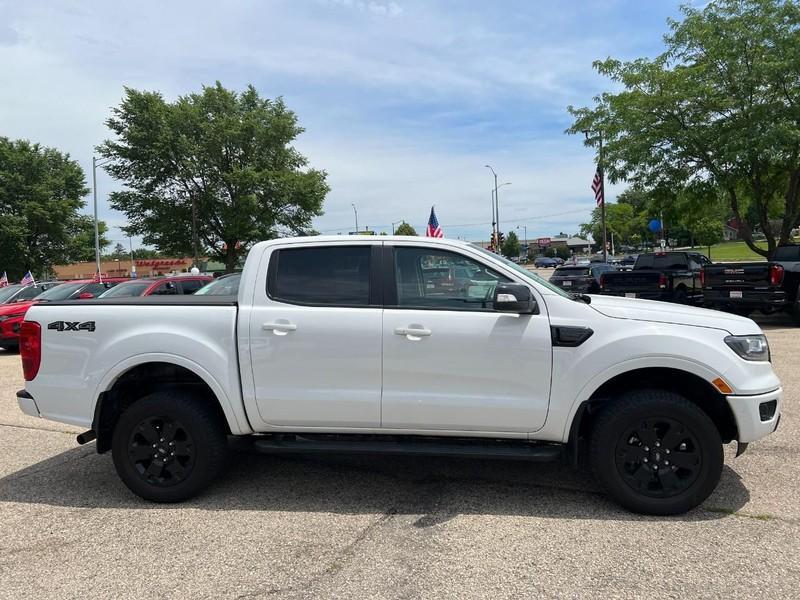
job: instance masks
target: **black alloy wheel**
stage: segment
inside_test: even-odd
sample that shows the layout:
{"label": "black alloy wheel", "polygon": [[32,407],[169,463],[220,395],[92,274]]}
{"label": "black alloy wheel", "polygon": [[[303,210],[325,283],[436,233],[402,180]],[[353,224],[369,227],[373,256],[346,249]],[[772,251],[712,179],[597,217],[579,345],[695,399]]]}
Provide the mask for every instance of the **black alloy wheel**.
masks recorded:
{"label": "black alloy wheel", "polygon": [[157,416],[144,418],[134,429],[129,438],[128,447],[129,458],[139,476],[147,483],[159,487],[167,487],[175,485],[186,479],[190,474],[195,465],[195,450],[194,441],[188,431],[180,422],[164,416]]}
{"label": "black alloy wheel", "polygon": [[228,451],[227,428],[223,417],[213,404],[216,400],[198,396],[179,388],[152,393],[135,402],[121,414],[115,426],[111,444],[112,456],[117,473],[129,489],[142,498],[157,502],[178,502],[191,498],[210,485],[225,466]]}
{"label": "black alloy wheel", "polygon": [[644,514],[667,515],[683,513],[699,505],[712,493],[720,479],[724,462],[722,442],[716,426],[699,406],[674,392],[656,389],[628,391],[608,401],[593,423],[590,441],[590,457],[594,473],[599,483],[618,503],[632,511]]}

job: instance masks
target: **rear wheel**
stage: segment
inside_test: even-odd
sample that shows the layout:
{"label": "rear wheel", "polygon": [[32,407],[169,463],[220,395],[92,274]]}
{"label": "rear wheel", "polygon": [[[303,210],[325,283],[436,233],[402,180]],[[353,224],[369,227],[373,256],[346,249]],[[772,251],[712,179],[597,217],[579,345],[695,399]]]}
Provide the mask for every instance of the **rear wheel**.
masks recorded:
{"label": "rear wheel", "polygon": [[614,499],[629,510],[643,514],[666,515],[683,513],[699,505],[712,493],[719,481],[724,460],[721,438],[713,422],[699,407],[677,394],[659,390],[642,390],[627,393],[609,405],[598,417],[593,428],[590,450],[593,470],[599,482]]}
{"label": "rear wheel", "polygon": [[136,402],[121,415],[114,429],[112,441],[112,456],[117,473],[129,489],[142,498],[157,502],[179,502],[193,497],[209,485],[224,467],[228,448],[225,428],[215,411],[202,400],[178,391],[166,391],[151,394]]}

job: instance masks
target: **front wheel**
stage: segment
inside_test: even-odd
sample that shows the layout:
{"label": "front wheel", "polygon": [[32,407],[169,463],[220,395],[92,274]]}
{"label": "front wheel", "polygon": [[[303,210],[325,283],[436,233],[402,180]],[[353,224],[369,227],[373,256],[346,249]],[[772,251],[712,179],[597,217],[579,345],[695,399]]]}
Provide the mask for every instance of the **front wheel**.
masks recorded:
{"label": "front wheel", "polygon": [[700,408],[678,394],[660,390],[642,390],[627,393],[607,406],[598,417],[593,428],[590,445],[592,468],[599,482],[616,501],[626,508],[638,513],[656,515],[680,514],[700,505],[714,490],[719,481],[724,461],[721,438],[713,422]]}
{"label": "front wheel", "polygon": [[114,429],[112,441],[112,456],[117,473],[128,488],[144,499],[156,502],[178,502],[191,498],[210,485],[224,467],[228,450],[226,430],[219,416],[203,399],[175,390],[152,393],[136,402],[121,415]]}

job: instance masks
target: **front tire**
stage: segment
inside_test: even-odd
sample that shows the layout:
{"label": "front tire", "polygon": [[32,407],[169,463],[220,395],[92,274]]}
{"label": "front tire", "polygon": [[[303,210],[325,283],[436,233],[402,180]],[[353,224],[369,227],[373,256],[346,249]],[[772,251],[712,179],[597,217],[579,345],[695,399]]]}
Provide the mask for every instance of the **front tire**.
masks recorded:
{"label": "front tire", "polygon": [[152,393],[136,402],[121,415],[114,429],[112,441],[112,457],[117,473],[130,490],[144,499],[156,502],[180,502],[193,497],[210,485],[225,466],[228,448],[226,430],[217,413],[204,400],[176,390]]}
{"label": "front tire", "polygon": [[683,513],[699,505],[713,492],[719,481],[724,461],[722,442],[714,423],[699,407],[676,393],[660,390],[640,390],[627,393],[609,404],[598,417],[594,424],[590,445],[592,468],[600,484],[619,504],[634,512],[653,515],[671,515]]}

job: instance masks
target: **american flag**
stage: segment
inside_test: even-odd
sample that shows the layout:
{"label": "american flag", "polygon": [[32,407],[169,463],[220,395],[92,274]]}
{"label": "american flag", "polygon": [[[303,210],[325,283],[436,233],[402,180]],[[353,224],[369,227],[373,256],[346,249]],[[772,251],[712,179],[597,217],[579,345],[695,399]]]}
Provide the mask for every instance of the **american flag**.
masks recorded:
{"label": "american flag", "polygon": [[9,283],[7,275],[7,274],[4,270],[2,277],[0,277],[0,288],[8,287]]}
{"label": "american flag", "polygon": [[428,237],[443,238],[443,233],[437,218],[435,214],[434,207],[432,206],[427,228],[426,236]]}
{"label": "american flag", "polygon": [[598,168],[594,176],[592,183],[591,188],[595,194],[596,204],[598,207],[604,205],[603,188],[602,175],[600,169]]}
{"label": "american flag", "polygon": [[28,271],[25,275],[20,282],[20,284],[24,286],[28,286],[35,285],[35,281],[30,271]]}

